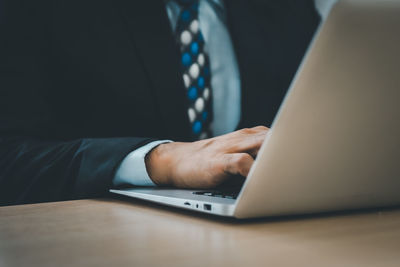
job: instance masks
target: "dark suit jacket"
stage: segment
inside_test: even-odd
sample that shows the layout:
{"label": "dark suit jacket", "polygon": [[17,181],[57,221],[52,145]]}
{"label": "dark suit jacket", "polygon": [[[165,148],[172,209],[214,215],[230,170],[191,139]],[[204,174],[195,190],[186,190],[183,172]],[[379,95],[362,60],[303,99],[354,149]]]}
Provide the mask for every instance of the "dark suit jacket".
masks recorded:
{"label": "dark suit jacket", "polygon": [[[134,149],[155,139],[189,140],[190,132],[185,105],[185,92],[179,66],[179,50],[174,40],[163,0],[140,1],[124,0],[45,0],[38,1],[21,0],[2,0],[0,63],[0,204],[10,204],[58,200],[96,196],[106,193],[112,182],[115,170],[122,159]],[[317,26],[319,19],[312,0],[226,0],[227,22],[238,61],[241,78],[242,96],[242,114],[239,128],[260,125],[270,125]]]}

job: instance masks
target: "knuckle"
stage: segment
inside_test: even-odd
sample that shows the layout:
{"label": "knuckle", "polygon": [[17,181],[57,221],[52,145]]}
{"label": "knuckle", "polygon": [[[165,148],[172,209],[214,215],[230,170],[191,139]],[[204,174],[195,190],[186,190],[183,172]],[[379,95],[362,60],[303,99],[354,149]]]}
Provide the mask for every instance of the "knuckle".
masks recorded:
{"label": "knuckle", "polygon": [[240,163],[240,160],[238,156],[236,155],[229,155],[226,159],[226,163],[225,167],[228,172],[235,171],[233,170],[237,169]]}
{"label": "knuckle", "polygon": [[250,128],[244,128],[240,130],[240,133],[245,134],[250,134],[254,132],[254,130]]}
{"label": "knuckle", "polygon": [[240,156],[238,160],[237,170],[238,174],[243,175],[241,176],[246,176],[250,165],[250,160],[251,156],[247,154],[244,154]]}
{"label": "knuckle", "polygon": [[201,145],[202,143],[203,147],[207,147],[214,146],[216,142],[215,143],[215,139],[211,138],[212,139],[205,139],[198,142],[202,142]]}
{"label": "knuckle", "polygon": [[254,127],[255,130],[261,131],[265,131],[269,130],[269,128],[261,125],[259,126]]}
{"label": "knuckle", "polygon": [[238,131],[238,132],[242,134],[249,135],[261,132],[265,132],[269,130],[269,128],[264,126],[254,126],[256,127],[248,128],[244,128]]}
{"label": "knuckle", "polygon": [[250,157],[246,154],[241,154],[237,156],[235,160],[235,164],[240,168],[244,166],[245,166],[245,165],[248,161],[248,157]]}

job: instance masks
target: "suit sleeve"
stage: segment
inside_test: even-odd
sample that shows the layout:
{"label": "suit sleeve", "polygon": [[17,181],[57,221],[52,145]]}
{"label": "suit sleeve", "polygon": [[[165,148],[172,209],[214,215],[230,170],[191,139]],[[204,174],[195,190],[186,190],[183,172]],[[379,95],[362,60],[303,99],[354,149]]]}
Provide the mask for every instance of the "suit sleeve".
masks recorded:
{"label": "suit sleeve", "polygon": [[116,169],[128,153],[145,144],[150,140],[141,138],[89,138],[66,141],[49,140],[25,136],[3,137],[0,142],[0,205],[21,204],[26,203],[63,200],[102,196],[111,188]]}
{"label": "suit sleeve", "polygon": [[0,0],[1,11],[0,16],[0,155],[0,205],[64,200],[100,196],[105,194],[111,186],[117,168],[126,155],[137,148],[153,140],[146,138],[95,138],[80,129],[81,125],[75,125],[69,121],[64,121],[55,111],[53,98],[59,93],[52,83],[50,58],[52,57],[51,40],[51,11],[52,1]]}

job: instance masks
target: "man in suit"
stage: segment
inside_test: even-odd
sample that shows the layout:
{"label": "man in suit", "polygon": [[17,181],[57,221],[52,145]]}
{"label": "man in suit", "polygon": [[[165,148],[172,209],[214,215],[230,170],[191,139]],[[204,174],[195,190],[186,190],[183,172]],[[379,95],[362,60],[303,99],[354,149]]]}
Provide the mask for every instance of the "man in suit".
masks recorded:
{"label": "man in suit", "polygon": [[0,78],[0,204],[15,204],[101,196],[111,187],[126,184],[135,186],[152,185],[169,185],[188,188],[209,188],[220,184],[232,175],[246,176],[271,123],[318,24],[319,18],[312,0],[234,0],[230,1],[206,0],[195,1],[183,0],[130,1],[126,0],[49,1],[3,0],[1,17]]}

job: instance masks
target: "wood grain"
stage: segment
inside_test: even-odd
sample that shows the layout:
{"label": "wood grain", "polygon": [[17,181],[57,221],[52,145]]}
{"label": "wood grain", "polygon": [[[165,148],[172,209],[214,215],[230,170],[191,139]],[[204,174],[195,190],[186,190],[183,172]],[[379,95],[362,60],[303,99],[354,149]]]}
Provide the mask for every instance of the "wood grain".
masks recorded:
{"label": "wood grain", "polygon": [[85,200],[14,206],[0,208],[0,266],[28,266],[33,267],[60,266],[218,266],[386,266],[400,266],[400,210],[396,209],[375,211],[286,218],[239,221],[206,216],[136,201],[103,199],[99,200]]}

